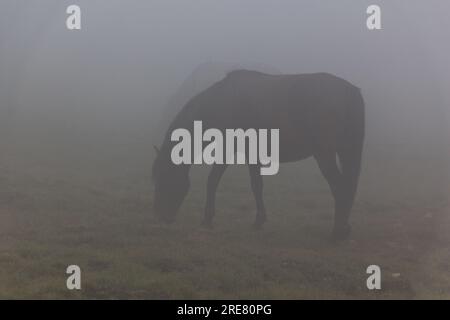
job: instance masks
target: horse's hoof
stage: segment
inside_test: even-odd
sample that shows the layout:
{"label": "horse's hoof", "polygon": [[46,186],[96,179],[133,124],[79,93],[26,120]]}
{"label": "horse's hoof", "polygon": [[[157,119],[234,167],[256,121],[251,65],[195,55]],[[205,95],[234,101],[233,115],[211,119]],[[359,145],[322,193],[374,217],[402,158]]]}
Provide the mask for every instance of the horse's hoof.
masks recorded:
{"label": "horse's hoof", "polygon": [[260,219],[256,219],[256,220],[253,225],[253,229],[256,230],[261,230],[266,221],[266,219],[264,218]]}
{"label": "horse's hoof", "polygon": [[349,237],[351,233],[351,227],[347,225],[347,226],[340,227],[336,227],[334,228],[331,236],[331,240],[334,242],[339,242],[343,241],[348,240]]}
{"label": "horse's hoof", "polygon": [[212,221],[208,220],[203,220],[201,224],[201,228],[202,227],[206,229],[213,229],[213,225]]}

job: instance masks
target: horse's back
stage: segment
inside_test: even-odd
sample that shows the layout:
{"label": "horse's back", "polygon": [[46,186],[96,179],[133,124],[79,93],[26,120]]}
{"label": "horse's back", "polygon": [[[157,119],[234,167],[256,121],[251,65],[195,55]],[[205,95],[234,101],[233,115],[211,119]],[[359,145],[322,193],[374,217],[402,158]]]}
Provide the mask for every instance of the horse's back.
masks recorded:
{"label": "horse's back", "polygon": [[308,110],[312,112],[333,108],[339,110],[339,108],[344,109],[349,95],[359,94],[359,89],[347,81],[331,74],[325,73],[300,74],[296,75],[271,75],[255,71],[237,70],[230,73],[223,79],[199,95],[200,99],[207,103],[200,103],[204,108],[212,109],[219,114],[232,112],[236,111],[240,113],[248,112],[254,114],[268,114],[287,113],[294,115],[298,113],[301,115]]}
{"label": "horse's back", "polygon": [[326,144],[328,148],[336,148],[339,135],[344,129],[349,104],[353,102],[360,93],[359,89],[347,81],[331,74],[323,73],[288,75],[271,75],[255,71],[241,70],[231,71],[224,79],[204,91],[188,103],[185,112],[191,120],[202,120],[205,128],[210,127],[221,129],[232,128],[255,128],[280,129],[280,161],[293,161],[311,156],[318,144]]}

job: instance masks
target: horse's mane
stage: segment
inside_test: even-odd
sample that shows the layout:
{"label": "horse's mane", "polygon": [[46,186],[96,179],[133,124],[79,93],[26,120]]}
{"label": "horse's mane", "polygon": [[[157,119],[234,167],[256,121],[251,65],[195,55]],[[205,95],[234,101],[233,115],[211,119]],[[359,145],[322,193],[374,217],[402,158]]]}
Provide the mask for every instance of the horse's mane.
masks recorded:
{"label": "horse's mane", "polygon": [[153,164],[152,171],[152,180],[156,181],[164,170],[169,169],[170,165],[171,139],[170,139],[172,131],[178,128],[186,128],[190,127],[193,121],[196,120],[194,116],[199,105],[198,100],[202,98],[206,94],[210,93],[211,89],[217,86],[221,86],[228,81],[235,81],[233,79],[251,76],[274,76],[272,75],[257,71],[244,69],[236,69],[227,73],[227,75],[190,99],[176,115],[170,124],[167,130],[162,144],[159,150],[157,150],[157,155]]}
{"label": "horse's mane", "polygon": [[193,119],[189,115],[193,114],[193,103],[189,101],[175,117],[169,126],[167,130],[162,144],[160,148],[155,147],[156,151],[156,157],[152,167],[152,180],[157,181],[161,173],[169,169],[171,165],[171,159],[170,155],[172,147],[171,142],[171,135],[174,130],[178,128],[182,128],[187,126],[189,122]]}

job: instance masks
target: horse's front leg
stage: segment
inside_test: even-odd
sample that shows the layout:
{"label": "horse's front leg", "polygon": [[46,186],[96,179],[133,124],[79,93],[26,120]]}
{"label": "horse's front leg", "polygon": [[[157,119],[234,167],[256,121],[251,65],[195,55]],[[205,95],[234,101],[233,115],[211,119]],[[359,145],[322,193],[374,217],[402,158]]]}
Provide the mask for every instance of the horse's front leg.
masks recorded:
{"label": "horse's front leg", "polygon": [[207,185],[207,189],[205,211],[204,219],[202,225],[206,227],[212,227],[212,220],[214,216],[215,212],[215,201],[217,188],[221,178],[227,167],[227,165],[221,165],[215,164],[212,168],[208,177]]}
{"label": "horse's front leg", "polygon": [[267,219],[266,216],[266,212],[263,200],[263,179],[260,173],[260,165],[249,165],[249,170],[252,190],[255,198],[257,211],[255,220],[254,225],[255,229],[260,229]]}

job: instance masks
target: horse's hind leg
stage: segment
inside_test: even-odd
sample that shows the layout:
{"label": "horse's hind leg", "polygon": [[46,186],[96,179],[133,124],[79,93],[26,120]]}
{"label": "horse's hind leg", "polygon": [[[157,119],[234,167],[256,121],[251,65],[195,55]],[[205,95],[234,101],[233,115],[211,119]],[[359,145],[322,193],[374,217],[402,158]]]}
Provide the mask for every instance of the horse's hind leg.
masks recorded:
{"label": "horse's hind leg", "polygon": [[227,165],[221,165],[215,164],[212,168],[208,177],[207,186],[207,191],[205,211],[204,219],[202,225],[206,227],[212,227],[212,221],[215,214],[215,201],[217,188],[221,178],[227,167]]}
{"label": "horse's hind leg", "polygon": [[266,212],[263,200],[263,181],[262,177],[260,173],[260,165],[249,165],[249,170],[251,181],[251,185],[253,193],[255,198],[257,211],[254,226],[257,229],[261,228],[267,219],[266,216]]}
{"label": "horse's hind leg", "polygon": [[335,206],[335,216],[333,232],[332,236],[334,240],[342,240],[348,238],[351,230],[350,226],[348,222],[349,214],[348,206],[346,206],[346,194],[345,187],[343,184],[343,176],[338,167],[336,161],[336,152],[327,152],[314,155],[321,172],[327,181],[329,185],[334,198]]}

